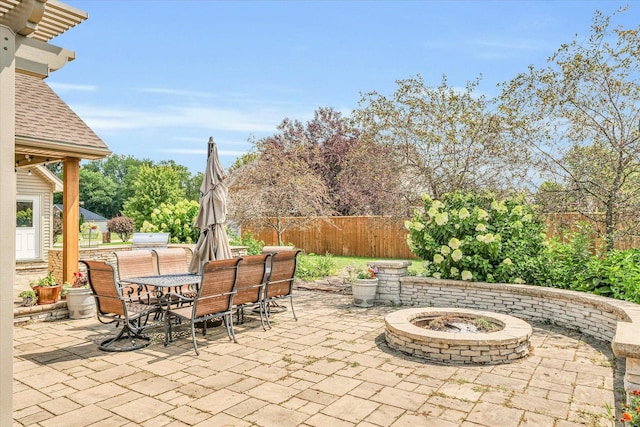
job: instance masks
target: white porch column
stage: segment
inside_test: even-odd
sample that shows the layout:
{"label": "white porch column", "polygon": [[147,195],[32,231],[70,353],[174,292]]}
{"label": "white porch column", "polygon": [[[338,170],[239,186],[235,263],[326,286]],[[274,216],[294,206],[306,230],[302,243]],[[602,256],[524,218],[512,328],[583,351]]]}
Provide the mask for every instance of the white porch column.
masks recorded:
{"label": "white porch column", "polygon": [[16,178],[14,169],[15,151],[15,33],[8,27],[0,25],[0,190],[0,248],[0,426],[9,426],[13,424],[13,304],[13,289],[15,282],[16,264],[15,260],[16,194]]}

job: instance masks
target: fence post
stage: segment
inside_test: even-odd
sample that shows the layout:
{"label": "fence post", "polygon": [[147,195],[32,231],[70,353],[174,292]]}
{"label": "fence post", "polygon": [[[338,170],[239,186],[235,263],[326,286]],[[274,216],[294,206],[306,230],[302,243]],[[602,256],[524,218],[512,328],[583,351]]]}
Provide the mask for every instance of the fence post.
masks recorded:
{"label": "fence post", "polygon": [[387,304],[400,304],[400,278],[408,275],[408,267],[413,263],[410,261],[389,261],[382,260],[378,261],[372,261],[367,263],[369,267],[377,268],[378,272],[376,275],[378,279],[378,287],[375,302]]}

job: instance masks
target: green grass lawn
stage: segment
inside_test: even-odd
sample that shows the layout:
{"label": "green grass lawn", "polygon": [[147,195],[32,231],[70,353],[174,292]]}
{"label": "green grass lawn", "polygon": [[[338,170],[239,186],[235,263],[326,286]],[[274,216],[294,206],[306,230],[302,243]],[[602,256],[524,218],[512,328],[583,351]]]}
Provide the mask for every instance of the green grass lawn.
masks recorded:
{"label": "green grass lawn", "polygon": [[[111,243],[102,243],[102,236],[98,237],[99,247],[106,246],[113,246],[126,244],[130,244],[131,240],[125,243],[123,243],[117,233],[111,233]],[[62,235],[57,235],[53,247],[62,247]],[[88,237],[80,232],[80,238],[82,236],[83,242],[88,242]],[[92,237],[92,248],[94,246],[96,239]]]}
{"label": "green grass lawn", "polygon": [[[356,268],[367,268],[367,263],[371,261],[381,260],[378,258],[345,256],[329,256],[334,266],[332,273],[329,275],[340,276],[347,276],[346,269],[349,265]],[[306,265],[315,263],[326,256],[323,255],[308,255],[302,254],[300,257],[300,261]],[[413,263],[409,268],[409,272],[418,274],[422,270],[422,261],[418,259],[414,260],[409,260]],[[311,277],[306,277],[305,280],[322,278],[323,274],[312,274]],[[313,272],[317,269],[312,266],[306,270]]]}

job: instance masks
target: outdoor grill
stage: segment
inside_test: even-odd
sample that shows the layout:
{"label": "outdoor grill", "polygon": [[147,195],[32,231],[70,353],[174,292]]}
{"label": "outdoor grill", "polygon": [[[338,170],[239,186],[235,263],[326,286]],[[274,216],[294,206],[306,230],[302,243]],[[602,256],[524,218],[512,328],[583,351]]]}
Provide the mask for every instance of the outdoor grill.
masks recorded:
{"label": "outdoor grill", "polygon": [[131,250],[142,249],[146,249],[165,248],[168,246],[169,238],[169,233],[133,233],[132,239]]}

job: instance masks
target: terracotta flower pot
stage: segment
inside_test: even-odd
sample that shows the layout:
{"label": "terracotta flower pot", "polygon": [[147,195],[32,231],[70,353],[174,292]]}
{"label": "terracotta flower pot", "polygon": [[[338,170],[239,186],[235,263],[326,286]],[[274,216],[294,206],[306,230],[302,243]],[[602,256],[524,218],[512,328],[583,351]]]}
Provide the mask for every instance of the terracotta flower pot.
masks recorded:
{"label": "terracotta flower pot", "polygon": [[40,305],[48,304],[52,304],[58,301],[59,295],[61,288],[60,284],[56,286],[52,286],[46,287],[38,286],[34,288],[34,290],[38,296],[38,300],[37,304]]}

